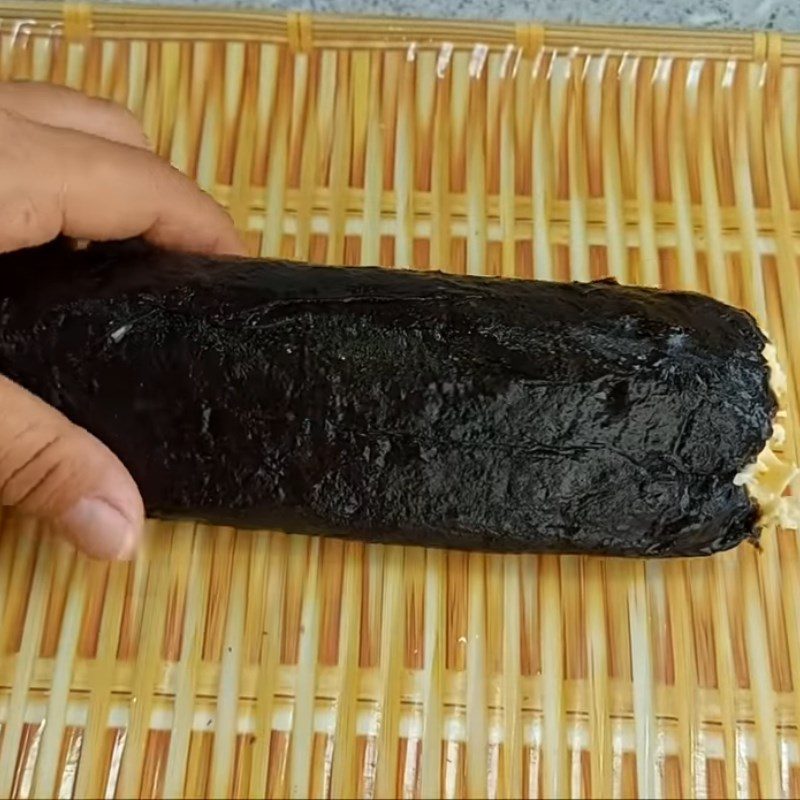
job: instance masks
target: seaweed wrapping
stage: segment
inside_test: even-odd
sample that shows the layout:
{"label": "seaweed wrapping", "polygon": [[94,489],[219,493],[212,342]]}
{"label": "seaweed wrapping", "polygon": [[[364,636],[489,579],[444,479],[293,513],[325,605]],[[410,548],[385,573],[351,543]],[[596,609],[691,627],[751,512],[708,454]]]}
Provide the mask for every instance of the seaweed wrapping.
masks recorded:
{"label": "seaweed wrapping", "polygon": [[363,540],[482,550],[665,556],[710,554],[758,535],[761,509],[738,477],[755,461],[772,436],[777,404],[764,351],[768,341],[748,314],[701,295],[620,286],[612,282],[556,284],[365,268],[337,268],[240,259],[216,260],[162,251],[134,240],[76,250],[61,242],[0,257],[0,372],[19,382],[109,445],[133,473],[151,516],[349,537]]}

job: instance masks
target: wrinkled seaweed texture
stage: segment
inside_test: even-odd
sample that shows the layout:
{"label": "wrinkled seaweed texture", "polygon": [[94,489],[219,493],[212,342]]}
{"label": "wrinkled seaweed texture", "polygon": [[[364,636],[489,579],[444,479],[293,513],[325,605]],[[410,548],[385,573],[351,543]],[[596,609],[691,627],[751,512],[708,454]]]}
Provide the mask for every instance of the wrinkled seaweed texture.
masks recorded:
{"label": "wrinkled seaweed texture", "polygon": [[465,277],[374,268],[319,267],[274,261],[222,260],[165,252],[135,240],[74,250],[63,242],[0,257],[0,370],[106,442],[130,469],[153,516],[357,538],[363,540],[483,550],[666,556],[709,554],[756,535],[759,511],[733,477],[756,457],[770,436],[776,405],[762,352],[766,339],[748,314],[700,295],[624,287],[609,282],[571,284]]}

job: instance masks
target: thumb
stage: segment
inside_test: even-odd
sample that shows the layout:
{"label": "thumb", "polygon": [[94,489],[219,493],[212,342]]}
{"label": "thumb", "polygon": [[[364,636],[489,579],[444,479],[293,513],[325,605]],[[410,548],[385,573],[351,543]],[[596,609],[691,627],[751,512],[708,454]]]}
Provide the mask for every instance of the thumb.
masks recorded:
{"label": "thumb", "polygon": [[98,440],[86,431],[74,425],[61,414],[18,385],[0,375],[0,504],[17,508],[50,523],[54,530],[70,539],[76,546],[91,556],[109,559],[128,559],[133,556],[141,535],[144,514],[142,501],[133,479],[119,460]]}

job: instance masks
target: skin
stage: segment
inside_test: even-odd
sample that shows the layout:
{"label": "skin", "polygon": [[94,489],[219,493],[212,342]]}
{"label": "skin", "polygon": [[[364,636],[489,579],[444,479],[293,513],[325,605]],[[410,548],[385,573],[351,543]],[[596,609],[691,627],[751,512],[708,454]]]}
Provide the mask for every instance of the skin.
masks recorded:
{"label": "skin", "polygon": [[[156,244],[189,252],[242,255],[245,249],[225,211],[191,181],[151,152],[146,138],[134,116],[121,107],[64,88],[28,83],[0,84],[0,253],[46,243],[60,234],[84,240],[114,240],[140,235]],[[104,445],[49,406],[8,379],[0,375],[0,503],[37,517],[92,557],[127,560],[136,553],[144,523],[143,504],[137,486],[124,466]]]}

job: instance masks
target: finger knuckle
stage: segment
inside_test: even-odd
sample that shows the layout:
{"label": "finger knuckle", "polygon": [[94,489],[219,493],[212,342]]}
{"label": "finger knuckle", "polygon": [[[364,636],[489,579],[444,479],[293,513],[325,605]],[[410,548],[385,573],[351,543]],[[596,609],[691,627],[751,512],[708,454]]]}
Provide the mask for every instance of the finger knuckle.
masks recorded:
{"label": "finger knuckle", "polygon": [[0,499],[3,505],[26,507],[39,494],[47,489],[46,484],[52,483],[58,466],[64,455],[62,446],[63,438],[58,431],[46,426],[31,425],[16,435],[6,448],[0,461]]}
{"label": "finger knuckle", "polygon": [[2,145],[3,152],[6,152],[8,146],[17,143],[19,136],[19,127],[21,120],[17,114],[6,108],[0,107],[0,142]]}
{"label": "finger knuckle", "polygon": [[37,198],[33,187],[37,186],[36,174],[31,172],[38,160],[37,127],[8,109],[0,108],[0,174],[2,178],[0,185],[0,244],[3,250],[7,250],[30,246],[50,240],[58,234],[60,227],[55,198]]}
{"label": "finger knuckle", "polygon": [[28,513],[53,516],[64,512],[86,493],[87,487],[93,476],[104,474],[108,466],[88,435],[78,428],[68,427],[63,429],[48,427],[38,428],[34,426],[16,438],[0,464],[0,501],[4,505],[14,506]]}
{"label": "finger knuckle", "polygon": [[60,223],[57,207],[52,198],[38,202],[31,194],[20,187],[11,187],[16,190],[0,202],[4,230],[3,245],[5,249],[17,249],[37,245],[51,240],[57,236],[60,230]]}

